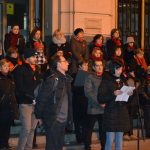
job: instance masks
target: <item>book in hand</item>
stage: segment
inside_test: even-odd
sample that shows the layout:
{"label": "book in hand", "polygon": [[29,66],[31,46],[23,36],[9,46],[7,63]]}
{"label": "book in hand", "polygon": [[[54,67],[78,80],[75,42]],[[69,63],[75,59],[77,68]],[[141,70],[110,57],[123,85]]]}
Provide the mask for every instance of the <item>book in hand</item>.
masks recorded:
{"label": "book in hand", "polygon": [[117,96],[115,100],[115,101],[119,101],[128,102],[129,97],[128,93],[134,92],[132,91],[136,88],[134,87],[128,86],[124,86],[120,89],[123,93]]}

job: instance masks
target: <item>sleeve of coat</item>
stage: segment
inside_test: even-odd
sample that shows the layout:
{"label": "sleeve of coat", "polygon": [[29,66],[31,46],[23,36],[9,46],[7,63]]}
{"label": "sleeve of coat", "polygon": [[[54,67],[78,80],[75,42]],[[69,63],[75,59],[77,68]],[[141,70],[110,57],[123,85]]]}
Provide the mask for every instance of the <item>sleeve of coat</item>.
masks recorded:
{"label": "sleeve of coat", "polygon": [[92,77],[90,75],[86,78],[85,82],[84,87],[85,96],[87,97],[89,102],[97,104],[98,103],[97,98],[97,92],[96,91],[92,91],[94,90],[92,81],[90,77]]}
{"label": "sleeve of coat", "polygon": [[71,41],[71,51],[73,55],[74,58],[75,56],[75,58],[78,62],[78,63],[82,62],[83,58],[80,53],[77,49],[76,43],[75,43]]}
{"label": "sleeve of coat", "polygon": [[4,44],[4,49],[7,54],[8,49],[10,46],[10,35],[8,33],[5,35]]}
{"label": "sleeve of coat", "polygon": [[110,84],[109,80],[105,79],[102,79],[102,81],[98,89],[98,92],[97,99],[100,104],[105,104],[115,99],[116,96],[115,96],[113,92],[114,92],[113,89],[112,87],[111,89],[111,82]]}

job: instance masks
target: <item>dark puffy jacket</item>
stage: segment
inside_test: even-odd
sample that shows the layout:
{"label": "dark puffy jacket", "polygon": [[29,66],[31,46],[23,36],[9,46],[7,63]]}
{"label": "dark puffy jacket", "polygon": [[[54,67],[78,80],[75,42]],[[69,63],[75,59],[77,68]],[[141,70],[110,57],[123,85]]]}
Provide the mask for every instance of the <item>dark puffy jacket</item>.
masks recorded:
{"label": "dark puffy jacket", "polygon": [[120,87],[118,89],[118,83],[117,85],[116,79],[114,76],[108,75],[105,74],[102,78],[102,81],[99,87],[98,92],[98,100],[100,104],[106,104],[104,112],[104,123],[103,125],[105,130],[109,132],[122,132],[129,131],[130,124],[129,123],[129,117],[127,107],[127,103],[125,102],[115,102],[116,96],[114,95],[114,91],[121,88],[123,84],[122,80],[120,83],[122,83]]}
{"label": "dark puffy jacket", "polygon": [[69,103],[68,110],[68,119],[69,123],[72,123],[72,102],[71,97],[72,99],[71,90],[71,84],[72,78],[68,75],[66,75],[66,76],[57,71],[55,72],[50,72],[44,80],[43,84],[41,87],[41,89],[37,97],[37,102],[35,108],[35,114],[37,119],[42,119],[45,125],[47,126],[51,126],[52,124],[52,122],[54,122],[56,118],[56,116],[60,110],[62,102],[62,98],[64,94],[64,92],[65,86],[66,86],[68,93],[68,105]]}
{"label": "dark puffy jacket", "polygon": [[0,73],[0,116],[1,120],[3,118],[12,120],[13,119],[18,119],[18,111],[17,104],[15,96],[15,85],[13,81],[7,76],[5,76]]}
{"label": "dark puffy jacket", "polygon": [[22,65],[18,66],[14,72],[14,77],[16,85],[16,92],[17,100],[19,104],[32,104],[34,99],[34,90],[39,82],[39,74],[36,70],[35,73],[31,68],[29,64],[25,63]]}
{"label": "dark puffy jacket", "polygon": [[21,56],[24,52],[25,48],[25,40],[23,36],[19,34],[18,39],[16,43],[13,43],[13,45],[10,44],[11,38],[11,31],[9,34],[8,32],[5,36],[4,45],[4,49],[6,53],[11,46],[14,47],[14,45],[17,49],[18,47],[18,51]]}

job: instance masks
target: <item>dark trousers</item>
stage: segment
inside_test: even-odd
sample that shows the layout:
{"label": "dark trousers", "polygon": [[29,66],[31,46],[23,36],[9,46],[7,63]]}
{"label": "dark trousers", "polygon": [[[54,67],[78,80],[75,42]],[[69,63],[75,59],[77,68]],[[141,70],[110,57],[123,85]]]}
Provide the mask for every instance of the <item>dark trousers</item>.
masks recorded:
{"label": "dark trousers", "polygon": [[136,106],[128,106],[129,120],[130,118],[129,122],[130,120],[130,127],[129,131],[124,133],[125,134],[129,135],[129,136],[133,135],[133,119],[137,117],[138,110],[138,106],[134,105]]}
{"label": "dark trousers", "polygon": [[73,118],[75,130],[76,139],[78,143],[79,143],[83,142],[85,126],[86,126],[87,109],[87,107],[88,101],[84,94],[84,87],[82,86],[80,87],[74,87],[73,92],[72,105],[73,103]]}
{"label": "dark trousers", "polygon": [[7,147],[8,147],[8,142],[10,135],[11,120],[7,120],[3,118],[0,118],[0,148]]}
{"label": "dark trousers", "polygon": [[51,126],[52,127],[49,127],[45,126],[46,142],[46,146],[45,150],[62,150],[63,148],[64,143],[65,127],[66,123],[59,123],[58,121],[54,121]]}
{"label": "dark trousers", "polygon": [[150,105],[145,105],[144,107],[143,105],[144,117],[144,125],[147,138],[148,137],[150,137]]}
{"label": "dark trousers", "polygon": [[86,123],[85,134],[84,138],[85,150],[88,149],[86,150],[90,149],[92,134],[94,126],[96,121],[98,121],[99,131],[99,138],[101,145],[101,149],[104,150],[104,148],[106,140],[106,134],[103,130],[102,123],[103,125],[103,114],[100,114],[96,115],[87,115],[87,119]]}

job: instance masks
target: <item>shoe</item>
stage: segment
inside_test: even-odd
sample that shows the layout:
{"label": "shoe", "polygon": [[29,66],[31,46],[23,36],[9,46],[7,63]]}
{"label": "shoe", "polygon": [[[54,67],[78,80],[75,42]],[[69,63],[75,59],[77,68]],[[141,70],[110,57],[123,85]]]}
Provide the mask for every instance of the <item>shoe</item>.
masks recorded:
{"label": "shoe", "polygon": [[129,141],[130,139],[129,135],[124,135],[123,138],[123,140],[125,140]]}
{"label": "shoe", "polygon": [[131,135],[130,138],[132,140],[137,140],[139,138],[135,135]]}

